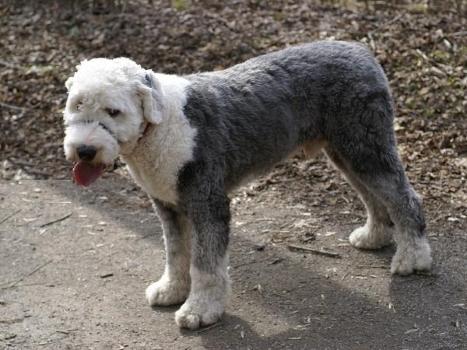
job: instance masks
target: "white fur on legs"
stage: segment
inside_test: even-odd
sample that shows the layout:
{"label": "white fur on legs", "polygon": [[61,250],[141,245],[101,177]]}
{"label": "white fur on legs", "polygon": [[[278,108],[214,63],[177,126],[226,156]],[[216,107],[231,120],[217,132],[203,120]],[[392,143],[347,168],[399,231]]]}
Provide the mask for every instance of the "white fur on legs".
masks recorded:
{"label": "white fur on legs", "polygon": [[[191,230],[189,222],[180,218],[178,220],[174,218],[172,213],[163,207],[155,204],[159,216],[162,222],[163,227],[164,241],[166,252],[166,263],[164,273],[160,280],[147,287],[146,292],[146,298],[151,306],[158,305],[172,305],[179,304],[186,300],[190,290],[190,277],[189,273],[190,261],[190,232]],[[177,222],[180,224],[178,227]]]}
{"label": "white fur on legs", "polygon": [[230,281],[227,272],[227,257],[219,265],[214,273],[208,273],[200,270],[192,265],[190,271],[192,283],[191,290],[188,298],[179,310],[175,313],[175,321],[179,327],[186,328],[193,330],[212,324],[218,321],[224,312],[225,304],[227,298],[230,291]]}
{"label": "white fur on legs", "polygon": [[427,240],[426,237],[412,237],[408,240],[403,240],[397,239],[397,250],[392,260],[391,269],[391,274],[407,275],[412,273],[415,271],[430,271],[432,263],[431,249]]}
{"label": "white fur on legs", "polygon": [[180,304],[186,299],[189,293],[190,287],[189,280],[185,279],[170,279],[165,272],[159,281],[155,282],[148,286],[145,292],[148,302],[151,306],[160,305],[164,306]]}
{"label": "white fur on legs", "polygon": [[[148,286],[145,292],[148,302],[151,306],[160,305],[166,306],[179,304],[186,300],[190,290],[189,261],[190,257],[189,254],[184,254],[189,246],[188,241],[170,239],[171,235],[166,235],[164,230],[164,236],[167,249],[167,259],[164,273],[160,279]],[[177,247],[176,244],[180,245]],[[178,250],[174,248],[179,248]]]}
{"label": "white fur on legs", "polygon": [[374,222],[370,217],[365,225],[356,229],[351,233],[349,237],[349,241],[351,244],[353,246],[360,249],[378,249],[390,244],[393,231],[393,229],[380,223]]}

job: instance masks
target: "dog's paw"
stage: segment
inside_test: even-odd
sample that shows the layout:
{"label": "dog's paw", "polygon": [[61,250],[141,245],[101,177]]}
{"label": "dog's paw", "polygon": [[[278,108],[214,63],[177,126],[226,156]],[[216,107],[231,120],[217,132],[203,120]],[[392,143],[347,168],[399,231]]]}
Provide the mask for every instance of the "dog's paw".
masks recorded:
{"label": "dog's paw", "polygon": [[210,300],[205,297],[199,296],[190,296],[189,298],[175,314],[175,320],[178,326],[182,328],[187,328],[191,330],[195,330],[203,326],[211,325],[219,320],[224,312],[224,302],[222,301]]}
{"label": "dog's paw", "polygon": [[432,263],[431,250],[428,241],[424,238],[419,238],[409,244],[406,243],[398,244],[397,250],[392,260],[391,269],[391,274],[408,275],[416,271],[430,271]]}
{"label": "dog's paw", "polygon": [[373,225],[370,229],[368,223],[364,226],[360,227],[356,229],[350,234],[349,239],[350,244],[355,247],[361,249],[378,249],[383,247],[391,243],[391,234],[387,231],[391,230],[387,227],[383,226],[377,226]]}
{"label": "dog's paw", "polygon": [[179,280],[171,280],[167,278],[163,277],[160,280],[148,286],[145,292],[148,303],[152,306],[159,305],[164,306],[180,304],[185,301],[189,293],[189,289],[190,287],[188,282]]}

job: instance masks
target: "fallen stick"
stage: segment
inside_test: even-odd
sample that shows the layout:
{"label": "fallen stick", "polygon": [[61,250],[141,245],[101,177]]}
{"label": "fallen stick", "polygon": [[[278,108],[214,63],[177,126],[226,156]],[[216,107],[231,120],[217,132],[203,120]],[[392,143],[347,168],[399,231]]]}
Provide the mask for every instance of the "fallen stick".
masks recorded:
{"label": "fallen stick", "polygon": [[253,264],[266,262],[270,260],[270,258],[266,258],[268,259],[256,260],[250,261],[231,266],[231,268],[235,269],[241,267],[248,265],[252,265]]}
{"label": "fallen stick", "polygon": [[198,334],[203,333],[212,329],[223,325],[223,323],[219,322],[217,323],[216,323],[212,325],[205,327],[204,327],[197,331]]}
{"label": "fallen stick", "polygon": [[70,213],[62,217],[45,223],[39,226],[41,228],[54,224],[58,222],[60,222],[68,218],[72,215],[72,212],[70,212]]}
{"label": "fallen stick", "polygon": [[460,32],[448,33],[444,35],[448,37],[455,36],[462,36],[467,35],[467,31],[458,31]]}
{"label": "fallen stick", "polygon": [[21,107],[13,105],[6,103],[0,102],[0,106],[11,109],[18,110],[23,112],[27,111],[27,108],[23,107]]}
{"label": "fallen stick", "polygon": [[36,166],[36,165],[26,161],[18,159],[14,159],[10,157],[6,157],[8,158],[6,159],[15,165],[20,166],[24,166],[31,167]]}
{"label": "fallen stick", "polygon": [[29,273],[23,276],[17,280],[13,282],[12,282],[7,285],[0,288],[2,290],[11,288],[15,286],[19,283],[23,281],[25,278],[29,277],[52,262],[54,260],[50,260],[45,263],[41,265],[38,266]]}
{"label": "fallen stick", "polygon": [[26,173],[26,174],[30,175],[34,175],[47,176],[51,174],[48,172],[43,171],[34,169],[36,165],[26,161],[18,160],[8,157],[7,160],[13,164],[13,165],[18,167]]}
{"label": "fallen stick", "polygon": [[0,60],[0,65],[5,66],[11,68],[19,69],[22,68],[21,66],[13,64],[9,62],[2,60]]}
{"label": "fallen stick", "polygon": [[336,258],[341,258],[341,255],[338,253],[325,250],[317,249],[294,245],[289,244],[287,247],[290,251],[302,252],[315,254],[317,255],[321,255]]}
{"label": "fallen stick", "polygon": [[365,268],[369,269],[373,268],[378,269],[388,269],[388,266],[384,265],[358,265],[355,267],[363,269]]}
{"label": "fallen stick", "polygon": [[1,224],[5,222],[12,217],[21,211],[23,209],[18,209],[18,210],[7,216],[0,221],[0,225]]}

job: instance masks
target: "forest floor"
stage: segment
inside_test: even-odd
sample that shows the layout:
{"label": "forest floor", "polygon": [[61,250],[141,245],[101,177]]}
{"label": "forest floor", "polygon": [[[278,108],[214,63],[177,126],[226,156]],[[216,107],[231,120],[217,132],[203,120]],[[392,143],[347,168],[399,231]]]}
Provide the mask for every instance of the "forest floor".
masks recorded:
{"label": "forest floor", "polygon": [[[71,10],[51,4],[32,7],[0,4],[0,81],[0,348],[27,349],[361,349],[463,349],[467,341],[467,169],[466,66],[467,62],[466,17],[453,9],[431,12],[424,8],[367,10],[320,5],[314,2],[238,1],[225,8],[213,2],[185,2],[131,1],[122,12],[104,7]],[[354,192],[322,156],[308,161],[296,157],[278,165],[271,173],[238,190],[232,198],[233,210],[231,256],[232,296],[221,324],[196,332],[179,331],[172,318],[176,308],[149,308],[144,298],[144,288],[162,273],[164,262],[161,228],[144,194],[131,182],[123,166],[108,174],[89,189],[78,188],[70,181],[70,165],[64,160],[62,148],[63,129],[61,113],[66,97],[64,82],[82,58],[128,56],[152,70],[179,74],[223,68],[259,54],[297,43],[330,38],[365,42],[375,53],[388,74],[398,112],[395,124],[400,153],[415,189],[423,196],[435,263],[432,274],[393,278],[388,270],[394,246],[377,252],[358,251],[347,244],[348,233],[365,222],[365,210]],[[286,249],[292,245],[337,253],[337,257],[310,254]]]}

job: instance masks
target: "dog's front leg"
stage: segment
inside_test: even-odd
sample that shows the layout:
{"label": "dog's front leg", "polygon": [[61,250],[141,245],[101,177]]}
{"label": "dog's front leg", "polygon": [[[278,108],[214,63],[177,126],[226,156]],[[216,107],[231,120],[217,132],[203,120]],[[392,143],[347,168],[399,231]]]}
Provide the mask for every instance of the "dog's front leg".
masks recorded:
{"label": "dog's front leg", "polygon": [[150,305],[169,305],[180,304],[187,298],[190,288],[190,278],[189,274],[190,258],[190,244],[191,228],[186,216],[167,206],[153,198],[153,203],[163,227],[164,240],[166,252],[166,262],[164,274],[157,282],[151,284],[146,290],[146,297]]}
{"label": "dog's front leg", "polygon": [[214,323],[219,320],[224,311],[225,304],[230,288],[230,283],[227,271],[228,260],[227,249],[229,237],[229,224],[230,218],[229,201],[225,193],[215,194],[211,193],[206,199],[192,198],[187,205],[189,216],[193,224],[192,239],[192,254],[190,270],[191,282],[191,289],[187,300],[177,312],[175,316],[176,322],[180,327],[194,329]]}

